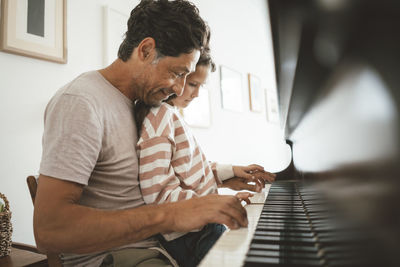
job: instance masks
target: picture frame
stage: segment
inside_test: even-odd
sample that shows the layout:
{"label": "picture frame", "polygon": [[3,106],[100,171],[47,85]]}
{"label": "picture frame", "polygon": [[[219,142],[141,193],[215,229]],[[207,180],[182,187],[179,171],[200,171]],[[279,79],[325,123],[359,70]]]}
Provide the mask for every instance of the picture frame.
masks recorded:
{"label": "picture frame", "polygon": [[222,108],[233,111],[237,111],[241,112],[243,110],[242,83],[242,77],[241,73],[225,66],[221,65],[220,68],[220,80],[221,96],[221,100]]}
{"label": "picture frame", "polygon": [[248,73],[248,79],[249,99],[249,103],[250,109],[251,111],[261,113],[263,109],[263,103],[264,99],[263,92],[261,85],[261,80],[256,76],[252,74]]}
{"label": "picture frame", "polygon": [[67,60],[67,40],[66,21],[67,13],[66,0],[1,0],[0,43],[0,51],[60,63],[66,64]]}
{"label": "picture frame", "polygon": [[211,117],[210,100],[210,96],[208,88],[199,88],[199,96],[192,101],[185,109],[181,109],[180,112],[182,114],[185,121],[189,126],[199,128],[209,128],[211,125]]}
{"label": "picture frame", "polygon": [[127,30],[127,22],[129,18],[129,15],[123,12],[113,8],[106,5],[103,8],[103,65],[108,66],[117,58],[119,47],[124,39],[124,36]]}
{"label": "picture frame", "polygon": [[269,89],[265,89],[266,103],[266,111],[267,119],[270,123],[279,124],[280,122],[279,103],[276,89],[272,88],[267,88]]}

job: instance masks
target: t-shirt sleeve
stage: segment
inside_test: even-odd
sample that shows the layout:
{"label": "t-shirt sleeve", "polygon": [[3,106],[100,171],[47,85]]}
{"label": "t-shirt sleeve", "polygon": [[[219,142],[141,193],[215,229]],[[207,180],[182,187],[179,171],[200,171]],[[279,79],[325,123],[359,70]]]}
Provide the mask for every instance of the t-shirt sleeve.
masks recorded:
{"label": "t-shirt sleeve", "polygon": [[88,100],[81,96],[63,94],[55,101],[52,100],[46,108],[45,116],[44,131],[42,143],[43,147],[42,158],[39,172],[44,175],[75,182],[86,185],[96,164],[101,148],[103,131],[101,122],[93,106]]}

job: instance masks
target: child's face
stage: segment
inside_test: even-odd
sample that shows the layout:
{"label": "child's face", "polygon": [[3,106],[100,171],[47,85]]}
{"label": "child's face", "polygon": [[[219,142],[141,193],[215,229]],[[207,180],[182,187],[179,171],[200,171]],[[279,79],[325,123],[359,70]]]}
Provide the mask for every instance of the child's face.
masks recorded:
{"label": "child's face", "polygon": [[206,82],[209,72],[210,67],[209,66],[205,66],[199,65],[201,66],[197,66],[195,72],[194,72],[187,76],[183,94],[182,95],[177,97],[172,100],[173,105],[180,108],[184,108],[187,107],[194,98],[198,97],[199,93],[199,88]]}

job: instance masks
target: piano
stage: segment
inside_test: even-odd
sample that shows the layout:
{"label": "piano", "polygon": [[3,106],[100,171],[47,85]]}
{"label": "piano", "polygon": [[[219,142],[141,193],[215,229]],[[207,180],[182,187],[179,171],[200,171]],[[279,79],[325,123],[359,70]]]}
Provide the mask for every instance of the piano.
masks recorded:
{"label": "piano", "polygon": [[268,4],[271,24],[280,112],[281,126],[284,130],[287,144],[291,147],[292,160],[289,166],[277,174],[276,182],[267,186],[261,194],[256,195],[252,204],[246,206],[249,220],[248,228],[228,231],[219,239],[200,264],[201,267],[224,266],[326,266],[400,266],[400,87],[400,0],[269,0]]}

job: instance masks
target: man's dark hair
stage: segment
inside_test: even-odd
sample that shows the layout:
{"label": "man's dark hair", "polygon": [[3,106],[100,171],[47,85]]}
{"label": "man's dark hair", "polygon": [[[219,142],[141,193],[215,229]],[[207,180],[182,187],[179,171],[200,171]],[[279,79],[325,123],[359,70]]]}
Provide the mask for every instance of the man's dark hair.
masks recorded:
{"label": "man's dark hair", "polygon": [[124,40],[120,46],[117,57],[126,62],[130,57],[134,49],[141,41],[147,37],[151,37],[155,40],[158,56],[172,56],[176,57],[183,53],[190,53],[194,50],[202,51],[204,47],[208,46],[208,28],[206,24],[200,16],[197,7],[189,1],[183,0],[167,1],[169,0],[142,0],[132,11],[127,24],[128,28]]}

